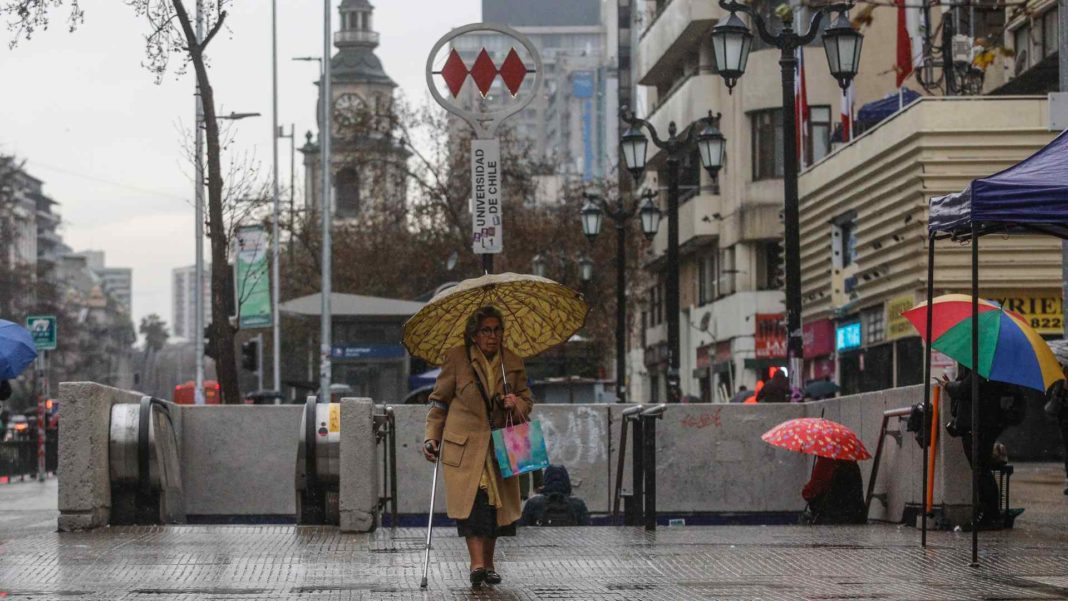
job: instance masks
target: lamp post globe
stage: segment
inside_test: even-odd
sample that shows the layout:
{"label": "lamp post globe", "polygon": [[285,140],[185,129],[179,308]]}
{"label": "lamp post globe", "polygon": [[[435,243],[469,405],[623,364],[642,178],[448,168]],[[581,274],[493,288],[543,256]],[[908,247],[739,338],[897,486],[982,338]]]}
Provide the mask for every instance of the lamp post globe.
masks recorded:
{"label": "lamp post globe", "polygon": [[592,281],[594,265],[593,261],[587,256],[583,255],[578,261],[580,273],[580,277],[583,282],[587,282]]}
{"label": "lamp post globe", "polygon": [[546,271],[546,262],[541,254],[536,254],[532,260],[532,270],[534,275],[538,277],[545,277]]}
{"label": "lamp post globe", "polygon": [[697,144],[702,164],[704,168],[712,178],[715,178],[722,167],[725,151],[726,138],[710,121],[706,126],[697,136]]}
{"label": "lamp post globe", "polygon": [[591,241],[599,235],[603,222],[604,214],[601,208],[595,203],[591,201],[587,201],[583,206],[580,212],[583,231],[584,235]]}
{"label": "lamp post globe", "polygon": [[662,215],[660,210],[654,201],[652,196],[646,196],[639,209],[639,215],[641,223],[641,228],[644,236],[647,240],[651,240],[657,233],[659,229],[660,220]]}
{"label": "lamp post globe", "polygon": [[836,79],[843,90],[847,89],[859,70],[859,65],[863,35],[854,29],[844,13],[839,13],[838,18],[822,33],[822,40],[826,54],[830,73]]}
{"label": "lamp post globe", "polygon": [[750,50],[752,46],[753,36],[743,21],[739,18],[735,12],[731,12],[725,23],[715,26],[711,34],[714,56],[719,73],[724,79],[730,93],[737,80],[744,74]]}
{"label": "lamp post globe", "polygon": [[621,149],[627,169],[631,174],[635,181],[639,181],[645,168],[648,140],[641,130],[635,127],[630,127],[624,133],[621,138]]}

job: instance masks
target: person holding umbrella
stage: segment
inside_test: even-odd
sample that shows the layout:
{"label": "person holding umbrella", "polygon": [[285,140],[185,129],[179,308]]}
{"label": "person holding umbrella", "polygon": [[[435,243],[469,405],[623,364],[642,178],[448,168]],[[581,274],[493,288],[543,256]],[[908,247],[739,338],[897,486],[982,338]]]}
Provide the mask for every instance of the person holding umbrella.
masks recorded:
{"label": "person holding umbrella", "polygon": [[8,397],[11,393],[11,387],[7,381],[18,377],[37,357],[37,352],[32,336],[22,325],[6,320],[0,319],[0,391],[5,391]]}
{"label": "person holding umbrella", "polygon": [[403,342],[410,353],[442,368],[431,395],[422,453],[435,464],[421,588],[426,588],[433,529],[433,512],[439,467],[444,471],[447,515],[457,521],[458,534],[466,539],[472,586],[501,583],[494,560],[497,537],[515,535],[515,523],[521,516],[518,478],[503,478],[493,452],[492,431],[528,420],[534,406],[522,360],[566,341],[583,326],[589,308],[579,293],[546,278],[503,272],[466,280],[439,293],[405,324]]}
{"label": "person holding umbrella", "polygon": [[491,431],[511,423],[525,421],[534,407],[522,359],[503,348],[504,318],[496,308],[487,305],[478,309],[469,317],[465,331],[465,344],[450,351],[430,397],[431,405],[426,422],[424,453],[429,461],[436,461],[440,450],[444,473],[448,516],[457,520],[458,534],[466,539],[470,560],[470,578],[472,585],[501,583],[502,578],[495,570],[494,557],[496,538],[500,536],[514,536],[521,509],[518,478],[503,479],[492,452]]}

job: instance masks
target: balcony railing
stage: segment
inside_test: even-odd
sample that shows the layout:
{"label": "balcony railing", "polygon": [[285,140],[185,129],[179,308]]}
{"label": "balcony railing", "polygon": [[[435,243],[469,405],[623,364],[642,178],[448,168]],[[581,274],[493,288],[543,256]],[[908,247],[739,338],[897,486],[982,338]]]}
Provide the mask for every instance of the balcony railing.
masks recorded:
{"label": "balcony railing", "polygon": [[334,40],[335,44],[355,44],[359,43],[376,44],[379,42],[379,33],[373,31],[351,30],[339,31],[334,33]]}

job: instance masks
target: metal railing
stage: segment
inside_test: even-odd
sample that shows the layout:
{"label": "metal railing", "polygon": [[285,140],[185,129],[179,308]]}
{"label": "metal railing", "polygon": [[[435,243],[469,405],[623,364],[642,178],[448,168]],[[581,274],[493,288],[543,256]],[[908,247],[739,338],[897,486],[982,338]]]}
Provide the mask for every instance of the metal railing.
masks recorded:
{"label": "metal railing", "polygon": [[[666,408],[666,403],[652,406],[637,405],[623,411],[623,422],[621,430],[620,452],[617,465],[616,483],[613,498],[612,512],[613,522],[618,518],[620,501],[624,499],[623,521],[624,525],[635,526],[643,523],[646,530],[655,530],[657,514],[656,505],[656,421],[661,419]],[[629,495],[622,492],[622,479],[627,449],[627,426],[629,422],[632,432],[632,487]]]}
{"label": "metal railing", "polygon": [[396,421],[393,406],[381,406],[381,413],[374,413],[376,444],[384,444],[386,448],[382,454],[382,481],[379,499],[379,507],[380,515],[384,516],[386,505],[389,504],[391,533],[395,533],[398,521],[396,450]]}
{"label": "metal railing", "polygon": [[[0,481],[9,481],[16,478],[36,477],[38,469],[37,454],[37,434],[36,429],[32,429],[29,433],[0,443]],[[58,464],[58,430],[54,429],[46,430],[45,446],[46,472],[56,473]]]}

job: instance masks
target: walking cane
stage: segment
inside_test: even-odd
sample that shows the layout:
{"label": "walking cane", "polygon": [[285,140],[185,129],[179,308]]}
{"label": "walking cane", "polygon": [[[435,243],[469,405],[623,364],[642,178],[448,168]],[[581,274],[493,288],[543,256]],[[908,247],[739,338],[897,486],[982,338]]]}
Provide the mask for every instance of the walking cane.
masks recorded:
{"label": "walking cane", "polygon": [[433,476],[429,511],[425,552],[424,559],[422,577],[420,587],[425,590],[428,585],[428,581],[427,576],[428,572],[432,535],[432,526],[434,511],[437,479],[440,462],[440,441],[439,448],[433,472]]}

